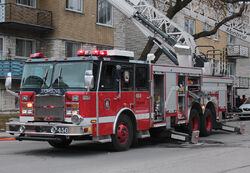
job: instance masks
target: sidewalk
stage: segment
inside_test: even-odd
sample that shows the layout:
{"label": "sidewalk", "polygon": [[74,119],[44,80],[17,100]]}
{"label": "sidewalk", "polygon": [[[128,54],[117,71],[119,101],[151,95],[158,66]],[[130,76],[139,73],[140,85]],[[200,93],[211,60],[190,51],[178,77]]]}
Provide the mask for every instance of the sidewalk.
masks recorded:
{"label": "sidewalk", "polygon": [[6,141],[15,140],[15,136],[13,135],[11,135],[5,132],[0,132],[0,141]]}

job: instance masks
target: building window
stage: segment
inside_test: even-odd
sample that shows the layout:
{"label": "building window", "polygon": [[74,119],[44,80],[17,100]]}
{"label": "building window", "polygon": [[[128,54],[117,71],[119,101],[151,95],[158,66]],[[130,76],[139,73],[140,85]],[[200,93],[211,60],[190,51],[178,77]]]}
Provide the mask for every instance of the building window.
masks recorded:
{"label": "building window", "polygon": [[187,18],[185,18],[185,26],[184,27],[185,31],[192,35],[195,34],[195,21],[191,19]]}
{"label": "building window", "polygon": [[227,74],[230,75],[235,76],[235,64],[234,63],[230,63],[230,61],[227,65],[228,69],[227,70]]}
{"label": "building window", "polygon": [[235,36],[228,34],[227,35],[227,43],[230,44],[235,44]]}
{"label": "building window", "polygon": [[78,12],[82,12],[83,11],[82,8],[83,10],[82,6],[83,6],[82,0],[66,0],[66,9],[69,10]]}
{"label": "building window", "polygon": [[217,31],[214,35],[214,40],[218,41],[219,37],[219,36],[218,32],[219,33],[218,29]]}
{"label": "building window", "polygon": [[[203,31],[210,31],[211,29],[210,25],[206,23],[204,23],[203,26]],[[211,36],[206,36],[209,38],[211,38]]]}
{"label": "building window", "polygon": [[100,24],[106,25],[108,26],[112,26],[113,24],[113,9],[111,5],[107,2],[104,0],[98,0],[98,6],[97,23]]}
{"label": "building window", "polygon": [[17,39],[16,40],[16,56],[25,57],[29,57],[30,55],[31,54],[35,52],[35,42],[31,40]]}
{"label": "building window", "polygon": [[36,5],[36,0],[17,0],[17,4],[26,6],[30,7],[34,7],[35,9]]}
{"label": "building window", "polygon": [[3,38],[0,38],[0,57],[3,57]]}
{"label": "building window", "polygon": [[66,42],[66,57],[76,57],[77,56],[77,52],[81,47],[81,43],[73,42]]}

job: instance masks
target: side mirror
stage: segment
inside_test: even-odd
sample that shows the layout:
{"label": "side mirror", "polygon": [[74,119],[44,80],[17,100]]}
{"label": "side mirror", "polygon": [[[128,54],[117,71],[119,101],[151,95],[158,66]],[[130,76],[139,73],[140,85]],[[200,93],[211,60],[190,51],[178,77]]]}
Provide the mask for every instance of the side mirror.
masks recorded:
{"label": "side mirror", "polygon": [[11,89],[12,81],[12,75],[10,71],[7,75],[5,82],[5,88],[7,89]]}
{"label": "side mirror", "polygon": [[87,89],[91,89],[94,88],[94,80],[93,71],[91,70],[86,70],[85,74],[84,83],[85,81],[85,86]]}

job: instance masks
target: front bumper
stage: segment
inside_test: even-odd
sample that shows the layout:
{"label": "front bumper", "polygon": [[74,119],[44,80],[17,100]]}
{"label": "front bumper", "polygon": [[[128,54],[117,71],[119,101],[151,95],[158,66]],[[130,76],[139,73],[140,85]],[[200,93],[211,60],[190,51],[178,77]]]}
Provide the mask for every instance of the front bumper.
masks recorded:
{"label": "front bumper", "polygon": [[238,117],[241,117],[250,118],[250,112],[240,112],[239,114],[238,112]]}
{"label": "front bumper", "polygon": [[24,122],[26,123],[18,122],[8,122],[10,123],[6,123],[6,132],[12,134],[20,135],[37,136],[76,136],[91,135],[92,133],[92,126],[91,124],[79,125],[63,123],[55,122]]}

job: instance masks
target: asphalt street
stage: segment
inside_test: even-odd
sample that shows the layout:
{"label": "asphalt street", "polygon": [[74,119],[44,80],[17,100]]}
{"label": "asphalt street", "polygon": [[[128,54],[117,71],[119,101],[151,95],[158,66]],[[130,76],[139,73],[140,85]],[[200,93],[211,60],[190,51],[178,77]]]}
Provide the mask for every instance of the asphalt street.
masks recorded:
{"label": "asphalt street", "polygon": [[[91,172],[100,173],[150,173],[166,172],[171,173],[240,173],[246,173],[250,172],[250,121],[242,121],[248,126],[245,134],[241,135],[220,131],[215,131],[210,137],[200,138],[199,143],[195,145],[186,143],[180,143],[170,142],[166,140],[153,141],[149,139],[141,141],[139,146],[124,152],[113,152],[109,149],[109,145],[97,144],[86,142],[75,142],[67,149],[54,149],[47,142],[13,141],[0,141],[0,173],[15,173],[13,172],[23,173],[31,172],[40,173],[93,173]],[[230,124],[238,125],[243,122],[236,121]]]}

